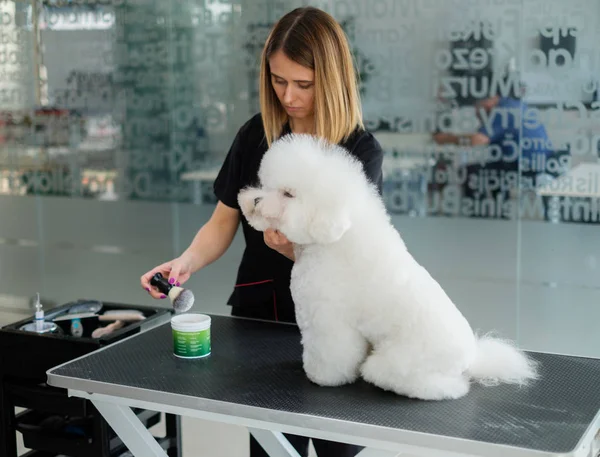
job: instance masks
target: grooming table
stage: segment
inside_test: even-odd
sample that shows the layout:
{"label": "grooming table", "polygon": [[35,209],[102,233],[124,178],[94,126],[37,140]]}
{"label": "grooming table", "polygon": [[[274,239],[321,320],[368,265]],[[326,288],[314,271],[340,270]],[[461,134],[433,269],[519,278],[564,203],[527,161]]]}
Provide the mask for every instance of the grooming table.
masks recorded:
{"label": "grooming table", "polygon": [[435,402],[412,400],[381,390],[362,381],[342,387],[320,387],[307,380],[302,367],[300,336],[297,326],[224,316],[212,316],[212,354],[205,359],[185,360],[172,356],[171,324],[165,324],[49,370],[48,384],[68,389],[70,396],[89,398],[136,457],[165,457],[165,453],[130,409],[134,407],[246,426],[271,456],[298,456],[281,433],[290,433],[366,446],[360,457],[387,457],[405,453],[424,456],[540,457],[551,456],[596,457],[600,438],[600,359],[540,353],[531,354],[541,362],[541,380],[526,388],[506,385],[483,387],[475,384],[467,396],[458,400]]}

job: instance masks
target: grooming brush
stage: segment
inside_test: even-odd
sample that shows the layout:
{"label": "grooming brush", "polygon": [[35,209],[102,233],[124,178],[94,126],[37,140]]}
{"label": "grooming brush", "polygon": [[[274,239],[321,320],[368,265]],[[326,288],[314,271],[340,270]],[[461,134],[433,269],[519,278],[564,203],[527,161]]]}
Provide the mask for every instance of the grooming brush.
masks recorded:
{"label": "grooming brush", "polygon": [[92,332],[92,338],[99,338],[121,328],[125,325],[125,322],[120,320],[116,320],[116,321],[104,327],[100,327],[96,329]]}
{"label": "grooming brush", "polygon": [[137,310],[130,310],[125,309],[121,310],[108,310],[103,314],[99,316],[99,321],[116,321],[118,320],[126,322],[133,322],[143,320],[146,318],[142,312]]}
{"label": "grooming brush", "polygon": [[183,288],[171,285],[162,275],[159,271],[150,279],[150,284],[158,289],[162,293],[168,296],[176,313],[180,313],[188,311],[194,305],[194,296],[191,291]]}

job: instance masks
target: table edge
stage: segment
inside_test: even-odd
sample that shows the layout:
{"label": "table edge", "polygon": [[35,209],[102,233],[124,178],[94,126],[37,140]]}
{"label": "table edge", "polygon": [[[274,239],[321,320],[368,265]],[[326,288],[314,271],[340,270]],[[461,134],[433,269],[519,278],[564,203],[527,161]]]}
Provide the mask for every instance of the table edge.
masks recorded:
{"label": "table edge", "polygon": [[[347,421],[320,416],[311,416],[303,414],[245,405],[173,393],[159,392],[162,401],[156,402],[157,391],[56,374],[54,371],[85,358],[116,347],[151,330],[164,326],[170,326],[170,319],[115,342],[46,370],[47,381],[49,385],[74,391],[79,391],[147,402],[157,405],[174,406],[181,408],[231,416],[232,410],[238,410],[241,414],[232,414],[243,419],[265,421],[265,411],[268,415],[268,422],[320,430],[334,425],[337,433],[396,443],[431,447],[432,440],[439,444],[454,443],[457,451],[469,454],[477,454],[477,448],[485,448],[485,455],[489,454],[490,447],[494,447],[502,457],[584,457],[583,451],[586,445],[586,440],[594,437],[594,428],[600,428],[600,409],[596,414],[573,449],[568,452],[551,452],[530,448],[521,448],[513,446],[439,435]],[[600,358],[573,354],[528,350],[524,352],[598,360]],[[294,324],[280,323],[271,321],[210,313],[206,313],[212,316],[294,326]],[[350,426],[351,430],[339,430],[340,425]],[[444,452],[448,447],[435,447]],[[198,403],[194,408],[189,405]],[[370,433],[363,433],[367,428]]]}
{"label": "table edge", "polygon": [[[407,446],[434,449],[440,452],[455,453],[466,455],[483,455],[491,457],[582,457],[581,448],[586,445],[585,439],[594,424],[590,424],[574,449],[569,452],[551,452],[543,450],[492,443],[427,433],[354,422],[320,416],[312,416],[304,414],[245,405],[179,394],[161,392],[158,397],[156,391],[137,387],[132,387],[53,374],[48,372],[48,384],[71,391],[84,392],[91,396],[95,394],[119,398],[125,401],[152,403],[158,407],[169,407],[235,417],[249,421],[258,421],[316,431],[327,431],[335,434]],[[595,418],[600,419],[600,411]]]}

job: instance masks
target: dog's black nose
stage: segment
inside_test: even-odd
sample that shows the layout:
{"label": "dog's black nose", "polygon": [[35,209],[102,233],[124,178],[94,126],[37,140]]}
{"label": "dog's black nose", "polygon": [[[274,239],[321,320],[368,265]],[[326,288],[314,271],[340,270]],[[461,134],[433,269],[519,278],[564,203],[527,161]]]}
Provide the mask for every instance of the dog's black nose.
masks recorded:
{"label": "dog's black nose", "polygon": [[256,197],[254,200],[254,205],[256,206],[262,199],[262,197]]}

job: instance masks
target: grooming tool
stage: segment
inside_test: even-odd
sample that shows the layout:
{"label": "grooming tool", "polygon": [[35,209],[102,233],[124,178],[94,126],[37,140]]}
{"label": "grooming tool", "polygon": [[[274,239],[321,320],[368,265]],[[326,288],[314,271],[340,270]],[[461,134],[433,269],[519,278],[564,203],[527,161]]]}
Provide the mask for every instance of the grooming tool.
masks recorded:
{"label": "grooming tool", "polygon": [[99,316],[95,313],[74,313],[72,314],[65,314],[54,318],[53,321],[56,322],[72,320],[76,319],[97,318]]}
{"label": "grooming tool", "polygon": [[191,291],[183,288],[171,285],[163,276],[159,271],[151,278],[150,283],[151,285],[156,287],[160,292],[168,296],[176,313],[182,313],[187,311],[194,305],[194,296]]}
{"label": "grooming tool", "polygon": [[100,301],[94,300],[80,300],[73,303],[73,305],[69,308],[68,312],[69,314],[90,313],[99,313],[103,307],[103,305]]}
{"label": "grooming tool", "polygon": [[97,328],[97,329],[92,332],[92,338],[99,338],[103,336],[111,333],[121,328],[125,325],[125,322],[121,320],[116,320],[116,321],[104,327]]}
{"label": "grooming tool", "polygon": [[83,334],[83,327],[80,319],[76,318],[71,320],[71,328],[70,326],[71,335],[75,337],[81,337]]}
{"label": "grooming tool", "polygon": [[59,327],[55,324],[51,322],[47,322],[45,319],[44,311],[43,311],[39,293],[38,292],[35,304],[35,312],[34,321],[24,325],[20,327],[20,330],[25,331],[32,332],[40,334],[49,333],[59,333]]}
{"label": "grooming tool", "polygon": [[40,295],[41,294],[37,293],[37,299],[35,305],[35,327],[37,332],[41,334],[44,329],[44,321],[45,323],[44,313],[40,300]]}
{"label": "grooming tool", "polygon": [[43,321],[41,330],[37,328],[35,322],[31,322],[20,327],[19,330],[24,331],[38,333],[42,334],[51,333],[62,333],[60,327],[56,324],[52,322]]}
{"label": "grooming tool", "polygon": [[108,310],[103,314],[99,316],[99,321],[115,321],[119,320],[127,322],[131,322],[143,320],[146,318],[142,312],[138,310]]}

